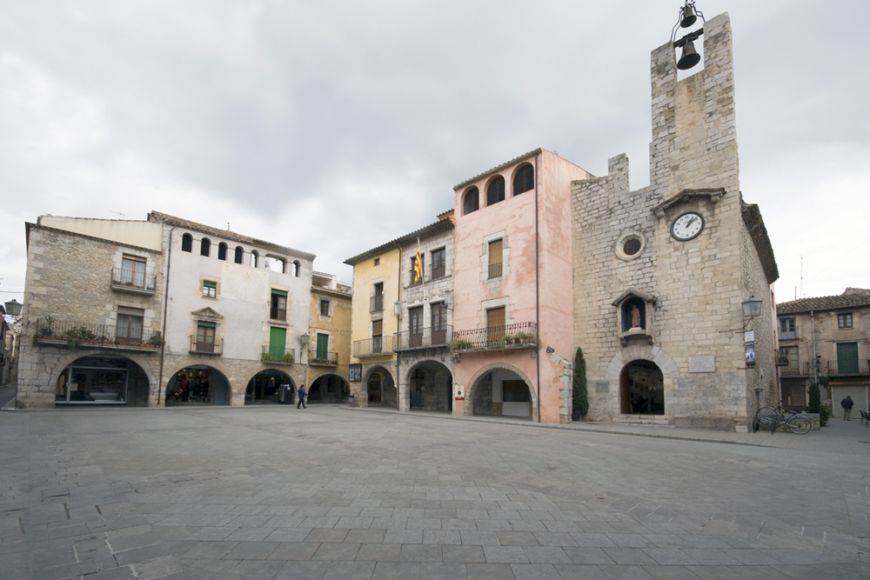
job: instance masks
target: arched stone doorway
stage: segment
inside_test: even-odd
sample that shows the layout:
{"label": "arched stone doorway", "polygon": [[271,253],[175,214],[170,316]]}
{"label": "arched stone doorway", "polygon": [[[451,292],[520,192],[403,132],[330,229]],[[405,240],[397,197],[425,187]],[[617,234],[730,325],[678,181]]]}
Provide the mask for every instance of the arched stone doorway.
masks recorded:
{"label": "arched stone doorway", "polygon": [[173,375],[166,387],[166,406],[187,405],[229,405],[231,389],[228,380],[225,375],[216,369],[205,365],[193,365],[180,370]]}
{"label": "arched stone doorway", "polygon": [[490,416],[513,417],[532,420],[533,414],[532,396],[530,386],[520,375],[510,369],[502,368],[494,368],[482,374],[472,386],[472,411],[474,415]]}
{"label": "arched stone doorway", "polygon": [[55,382],[56,394],[55,401],[57,405],[71,405],[84,404],[109,405],[148,406],[149,381],[145,372],[138,364],[123,356],[92,355],[79,358],[68,365],[59,375]]}
{"label": "arched stone doorway", "polygon": [[369,406],[380,406],[398,408],[398,403],[397,390],[392,376],[387,370],[382,367],[375,367],[370,370],[366,381]]}
{"label": "arched stone doorway", "polygon": [[313,380],[308,389],[308,401],[312,403],[339,403],[349,398],[350,394],[349,385],[345,379],[335,374],[325,374],[319,376]]}
{"label": "arched stone doorway", "polygon": [[289,403],[292,401],[285,401],[286,394],[282,392],[281,386],[287,384],[291,386],[291,398],[296,389],[291,377],[282,371],[274,369],[267,369],[257,373],[248,383],[245,394],[245,404],[278,404]]}
{"label": "arched stone doorway", "polygon": [[663,382],[663,374],[660,368],[651,361],[643,359],[636,359],[625,365],[620,374],[620,401],[621,413],[633,415],[665,415],[665,406]]}
{"label": "arched stone doorway", "polygon": [[435,361],[424,361],[413,367],[408,373],[408,381],[411,410],[417,410],[437,412],[452,412],[453,392],[453,378],[449,369],[444,365]]}

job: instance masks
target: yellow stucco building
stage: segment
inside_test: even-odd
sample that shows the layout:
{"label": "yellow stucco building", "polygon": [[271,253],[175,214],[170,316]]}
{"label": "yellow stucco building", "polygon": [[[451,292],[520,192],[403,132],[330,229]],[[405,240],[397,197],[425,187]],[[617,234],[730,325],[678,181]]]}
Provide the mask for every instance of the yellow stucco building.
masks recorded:
{"label": "yellow stucco building", "polygon": [[308,341],[308,369],[307,374],[308,396],[310,402],[337,403],[348,399],[351,393],[347,381],[351,352],[351,287],[338,282],[333,274],[313,272],[312,278]]}

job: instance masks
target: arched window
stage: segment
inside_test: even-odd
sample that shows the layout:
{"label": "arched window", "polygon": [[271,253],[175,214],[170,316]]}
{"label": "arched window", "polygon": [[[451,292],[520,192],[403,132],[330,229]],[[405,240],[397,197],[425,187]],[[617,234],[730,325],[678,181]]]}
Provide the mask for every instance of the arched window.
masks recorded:
{"label": "arched window", "polygon": [[301,273],[301,264],[298,260],[294,260],[293,263],[293,276],[295,277],[299,277]]}
{"label": "arched window", "polygon": [[201,241],[201,245],[200,254],[207,257],[210,253],[210,240],[204,237]]}
{"label": "arched window", "polygon": [[502,176],[498,176],[489,183],[487,190],[487,206],[489,206],[504,200],[505,198],[505,181]]}
{"label": "arched window", "polygon": [[256,268],[258,267],[258,258],[259,256],[257,251],[252,249],[251,254],[251,262],[250,260],[251,267]]}
{"label": "arched window", "polygon": [[193,239],[191,234],[185,233],[182,237],[182,242],[181,247],[182,251],[187,252],[192,252],[192,245]]}
{"label": "arched window", "polygon": [[533,189],[534,187],[534,170],[532,164],[524,164],[515,173],[513,181],[513,194],[514,196]]}
{"label": "arched window", "polygon": [[463,215],[471,213],[479,209],[479,191],[477,187],[472,187],[465,191],[463,198]]}
{"label": "arched window", "polygon": [[234,262],[238,264],[242,264],[243,262],[243,257],[244,251],[242,247],[238,245],[235,249]]}
{"label": "arched window", "polygon": [[225,261],[227,258],[227,244],[223,242],[222,241],[219,245],[218,250],[218,259],[221,260]]}

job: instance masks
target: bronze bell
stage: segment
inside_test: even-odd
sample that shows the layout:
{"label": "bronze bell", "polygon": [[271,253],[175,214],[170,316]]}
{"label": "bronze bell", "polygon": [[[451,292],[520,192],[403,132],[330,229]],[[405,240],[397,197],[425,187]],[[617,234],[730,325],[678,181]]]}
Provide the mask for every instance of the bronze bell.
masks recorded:
{"label": "bronze bell", "polygon": [[691,26],[696,22],[697,18],[694,7],[690,5],[686,5],[681,8],[681,15],[680,26],[683,28],[687,28]]}
{"label": "bronze bell", "polygon": [[686,40],[683,46],[682,55],[677,63],[677,68],[680,70],[686,70],[690,69],[699,63],[701,59],[701,57],[696,51],[692,40]]}

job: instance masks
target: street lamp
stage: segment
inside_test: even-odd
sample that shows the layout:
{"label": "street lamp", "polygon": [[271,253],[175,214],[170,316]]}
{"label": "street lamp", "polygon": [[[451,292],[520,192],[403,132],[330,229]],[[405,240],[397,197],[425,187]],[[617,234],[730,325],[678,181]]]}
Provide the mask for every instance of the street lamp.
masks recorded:
{"label": "street lamp", "polygon": [[5,302],[4,306],[6,314],[14,318],[20,315],[22,307],[22,304],[18,303],[14,298],[13,300]]}
{"label": "street lamp", "polygon": [[754,295],[742,303],[744,320],[750,320],[761,315],[761,309],[763,301],[754,297]]}
{"label": "street lamp", "polygon": [[696,9],[694,0],[685,0],[684,5],[679,9],[677,21],[672,30],[671,41],[674,48],[682,48],[682,54],[676,65],[679,70],[689,70],[698,64],[701,59],[694,46],[694,41],[703,34],[703,27],[696,30],[685,35],[680,39],[676,39],[677,31],[682,28],[688,28],[695,24],[699,17],[704,24],[706,22],[702,12]]}

